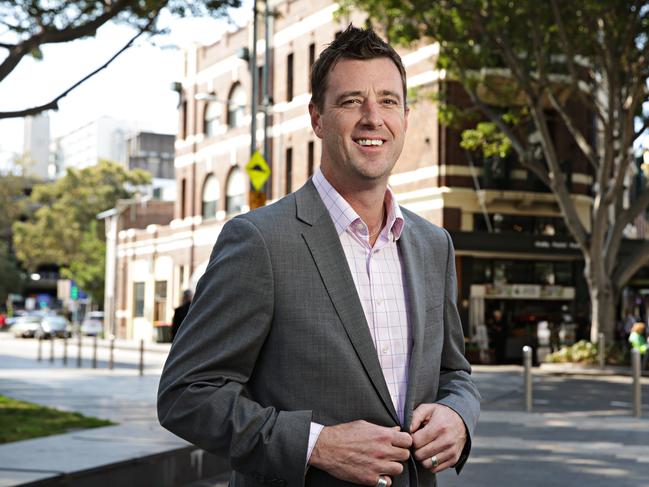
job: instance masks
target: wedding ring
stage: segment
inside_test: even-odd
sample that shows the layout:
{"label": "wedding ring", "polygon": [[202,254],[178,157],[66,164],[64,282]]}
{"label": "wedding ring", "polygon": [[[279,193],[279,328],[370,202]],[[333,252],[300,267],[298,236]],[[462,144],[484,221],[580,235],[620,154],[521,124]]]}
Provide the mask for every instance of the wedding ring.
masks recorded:
{"label": "wedding ring", "polygon": [[388,483],[387,479],[383,476],[379,476],[379,478],[375,486],[376,487],[387,487]]}
{"label": "wedding ring", "polygon": [[438,459],[436,455],[431,456],[432,468],[436,468],[439,464],[439,463]]}

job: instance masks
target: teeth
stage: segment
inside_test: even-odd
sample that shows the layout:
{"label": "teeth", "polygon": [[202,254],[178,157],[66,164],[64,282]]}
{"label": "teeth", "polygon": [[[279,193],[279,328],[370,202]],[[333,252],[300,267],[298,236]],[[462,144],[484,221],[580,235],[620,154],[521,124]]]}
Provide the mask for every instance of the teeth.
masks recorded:
{"label": "teeth", "polygon": [[383,144],[383,141],[378,139],[361,139],[357,140],[358,145],[367,146],[374,145],[379,146]]}

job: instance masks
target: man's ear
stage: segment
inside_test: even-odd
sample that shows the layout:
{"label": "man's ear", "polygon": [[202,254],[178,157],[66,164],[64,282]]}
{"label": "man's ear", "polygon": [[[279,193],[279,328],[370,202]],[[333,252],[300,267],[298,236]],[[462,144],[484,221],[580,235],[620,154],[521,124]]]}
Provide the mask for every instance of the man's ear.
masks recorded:
{"label": "man's ear", "polygon": [[318,138],[322,139],[321,116],[317,108],[313,102],[310,102],[308,107],[311,121],[311,125],[315,133]]}

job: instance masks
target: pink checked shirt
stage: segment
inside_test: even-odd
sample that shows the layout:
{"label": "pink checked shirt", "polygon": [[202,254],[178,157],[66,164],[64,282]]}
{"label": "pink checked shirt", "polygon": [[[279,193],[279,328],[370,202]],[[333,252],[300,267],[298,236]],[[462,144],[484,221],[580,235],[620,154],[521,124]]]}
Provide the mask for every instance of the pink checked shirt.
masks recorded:
{"label": "pink checked shirt", "polygon": [[[404,415],[404,406],[408,382],[408,371],[410,355],[411,334],[408,322],[406,298],[402,269],[397,243],[404,227],[404,219],[392,191],[388,188],[385,195],[386,223],[372,248],[370,245],[367,226],[342,196],[335,190],[318,168],[312,180],[332,219],[339,236],[365,315],[387,386],[399,418],[403,423]],[[307,455],[308,460],[323,426],[312,422]]]}

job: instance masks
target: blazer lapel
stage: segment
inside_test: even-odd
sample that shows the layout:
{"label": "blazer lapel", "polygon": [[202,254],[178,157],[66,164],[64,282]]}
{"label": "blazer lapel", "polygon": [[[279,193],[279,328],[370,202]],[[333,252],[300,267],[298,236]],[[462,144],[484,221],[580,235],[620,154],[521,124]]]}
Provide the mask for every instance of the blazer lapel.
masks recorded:
{"label": "blazer lapel", "polygon": [[398,242],[401,256],[407,294],[408,310],[412,336],[412,345],[409,368],[408,386],[404,411],[404,427],[408,428],[411,421],[418,380],[417,373],[423,358],[424,336],[425,302],[426,283],[423,270],[426,259],[424,250],[419,243],[413,230],[404,214],[405,221],[404,230]]}
{"label": "blazer lapel", "polygon": [[298,219],[310,225],[302,234],[314,260],[331,300],[351,342],[364,368],[382,401],[397,424],[400,424],[382,372],[364,313],[337,233],[329,214],[312,182],[308,181],[306,185],[295,193]]}

